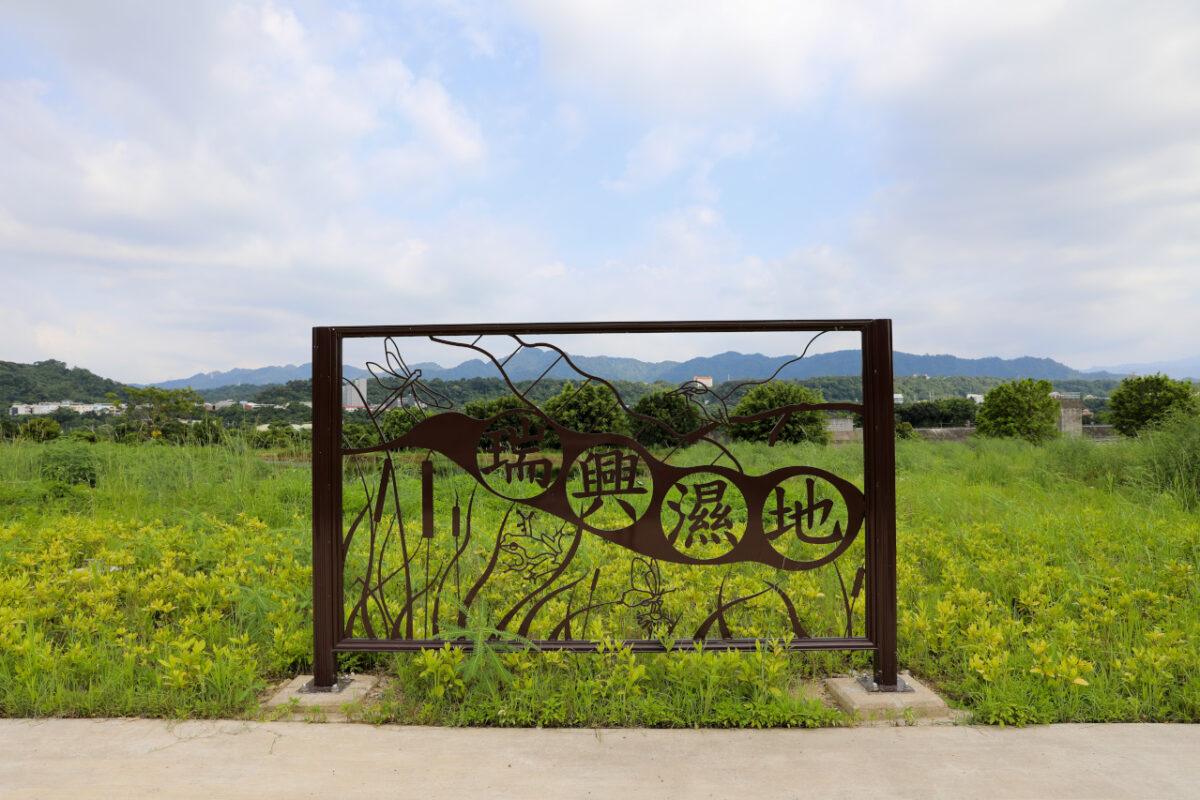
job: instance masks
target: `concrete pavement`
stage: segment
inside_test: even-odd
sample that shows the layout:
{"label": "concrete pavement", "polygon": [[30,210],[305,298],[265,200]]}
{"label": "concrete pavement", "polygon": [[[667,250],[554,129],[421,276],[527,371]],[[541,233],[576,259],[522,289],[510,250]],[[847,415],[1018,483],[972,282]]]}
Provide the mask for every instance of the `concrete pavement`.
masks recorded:
{"label": "concrete pavement", "polygon": [[1200,798],[1200,725],[1060,725],[1007,729],[948,725],[805,730],[595,730],[463,729],[292,722],[117,720],[0,720],[0,798],[301,798],[337,796],[439,798],[768,798]]}

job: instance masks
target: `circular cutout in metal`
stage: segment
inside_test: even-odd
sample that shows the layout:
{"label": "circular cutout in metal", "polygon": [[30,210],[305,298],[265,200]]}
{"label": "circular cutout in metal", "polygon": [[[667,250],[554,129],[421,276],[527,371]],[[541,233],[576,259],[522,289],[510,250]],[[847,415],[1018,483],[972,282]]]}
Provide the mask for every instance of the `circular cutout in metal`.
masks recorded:
{"label": "circular cutout in metal", "polygon": [[[861,495],[851,483],[842,487],[818,475],[810,474],[796,474],[781,480],[768,491],[762,511],[762,527],[764,536],[778,554],[797,563],[809,565],[830,560],[845,549],[861,527]],[[845,492],[854,492],[857,497],[847,497]]]}
{"label": "circular cutout in metal", "polygon": [[643,516],[653,495],[653,481],[647,465],[639,452],[631,448],[605,444],[584,449],[571,465],[566,487],[568,500],[572,509],[584,524],[597,530],[614,531],[625,529]]}
{"label": "circular cutout in metal", "polygon": [[723,556],[734,548],[744,535],[746,523],[746,503],[741,491],[724,475],[706,470],[699,470],[688,474],[671,485],[664,499],[661,520],[668,543],[678,552],[693,558],[708,560]]}
{"label": "circular cutout in metal", "polygon": [[489,419],[478,443],[477,463],[483,482],[494,492],[504,498],[515,500],[529,500],[542,494],[554,481],[554,464],[543,447],[548,429],[546,421],[533,410],[514,410],[499,414]]}

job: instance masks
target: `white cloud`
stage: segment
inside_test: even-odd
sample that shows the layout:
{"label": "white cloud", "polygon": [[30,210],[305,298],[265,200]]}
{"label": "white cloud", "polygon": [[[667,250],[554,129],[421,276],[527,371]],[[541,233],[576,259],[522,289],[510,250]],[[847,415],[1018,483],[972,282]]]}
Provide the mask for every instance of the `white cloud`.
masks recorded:
{"label": "white cloud", "polygon": [[[1186,2],[1130,6],[1113,3],[667,3],[518,1],[519,32],[505,10],[488,3],[405,4],[401,12],[277,1],[228,4],[27,4],[0,11],[0,41],[21,42],[0,70],[0,312],[15,328],[0,359],[63,358],[130,379],[175,377],[189,371],[305,359],[305,326],[349,321],[894,316],[901,349],[969,355],[1052,355],[1079,365],[1192,355],[1200,335],[1200,136],[1200,7]],[[539,186],[573,194],[589,224],[613,231],[602,246],[577,245],[569,222],[556,229]],[[787,202],[809,200],[794,216],[826,213],[804,191],[861,198],[832,202],[826,223],[788,230]],[[857,174],[841,175],[846,160],[824,144],[853,133]],[[784,230],[761,239],[751,223],[766,209]]]}
{"label": "white cloud", "polygon": [[[303,326],[330,321],[329,298],[350,309],[365,292],[388,293],[378,272],[399,269],[408,288],[427,287],[429,296],[443,302],[435,283],[453,283],[453,276],[421,256],[422,240],[408,225],[379,217],[375,204],[421,202],[458,180],[468,180],[487,163],[488,149],[480,125],[438,79],[412,71],[401,59],[360,46],[366,28],[358,17],[309,6],[302,12],[277,2],[193,6],[127,5],[71,10],[47,4],[22,8],[8,19],[55,68],[46,79],[0,72],[0,268],[10,289],[0,299],[0,315],[36,320],[3,357],[34,359],[42,353],[77,353],[79,362],[131,378],[169,377],[179,369],[252,365],[279,349],[256,339],[256,348],[246,349],[246,331],[258,328],[293,344]],[[104,320],[118,319],[141,356],[118,351]],[[362,285],[346,286],[346,265],[362,270]],[[217,327],[199,343],[192,329]]]}
{"label": "white cloud", "polygon": [[605,181],[605,187],[618,191],[632,191],[642,189],[655,184],[670,176],[683,167],[689,160],[693,150],[700,144],[700,131],[681,126],[672,125],[654,127],[628,152],[623,173],[617,180]]}
{"label": "white cloud", "polygon": [[566,86],[585,88],[635,104],[652,117],[662,112],[686,114],[724,113],[765,101],[791,103],[815,96],[826,81],[825,61],[832,42],[826,37],[833,6],[826,4],[759,2],[651,3],[582,1],[562,4],[551,0],[524,0],[516,3],[519,13],[541,34],[548,71]]}
{"label": "white cloud", "polygon": [[577,106],[567,103],[560,103],[555,112],[555,122],[560,131],[563,138],[563,145],[566,150],[572,150],[580,145],[587,133],[587,122],[583,113]]}
{"label": "white cloud", "polygon": [[[867,310],[903,318],[913,340],[929,349],[956,344],[975,354],[1051,353],[1085,362],[1095,343],[1114,354],[1109,360],[1136,360],[1152,347],[1188,356],[1200,334],[1193,310],[1200,302],[1200,275],[1192,267],[1200,239],[1200,6],[1180,1],[1140,5],[1071,2],[842,4],[768,3],[717,4],[520,3],[525,18],[541,33],[548,72],[566,86],[633,104],[654,127],[631,152],[618,188],[642,187],[687,168],[694,198],[712,207],[722,194],[696,141],[738,116],[752,132],[785,115],[816,119],[831,102],[869,131],[870,162],[881,181],[848,238],[825,246],[864,283],[837,307],[857,317]],[[748,258],[768,265],[779,261],[747,241],[725,259],[730,270],[743,269]],[[1167,320],[1192,332],[1183,338],[1152,333]],[[662,132],[689,130],[688,148]],[[1073,336],[1066,336],[1059,319],[1070,319]]]}

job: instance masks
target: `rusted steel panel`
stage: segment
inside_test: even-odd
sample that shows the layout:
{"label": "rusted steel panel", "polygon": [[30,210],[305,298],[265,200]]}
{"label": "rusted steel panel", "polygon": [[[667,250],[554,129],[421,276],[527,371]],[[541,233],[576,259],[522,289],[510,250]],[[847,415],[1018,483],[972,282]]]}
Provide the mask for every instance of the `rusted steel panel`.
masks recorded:
{"label": "rusted steel panel", "polygon": [[[752,650],[767,641],[790,650],[874,650],[876,684],[896,688],[894,478],[890,320],[592,323],[432,326],[361,326],[314,329],[314,656],[317,687],[333,686],[335,652],[421,650],[450,643],[470,648],[473,631],[549,650],[592,651],[615,639],[639,653],[685,648]],[[549,337],[585,334],[782,332],[815,333],[808,345],[825,331],[858,331],[862,337],[863,403],[793,401],[742,412],[736,398],[778,380],[784,368],[802,359],[808,348],[769,374],[721,384],[690,379],[661,395],[659,412],[638,411],[611,380],[583,369]],[[787,459],[758,468],[741,463],[725,442],[754,426],[771,447],[793,440],[828,412],[857,412],[864,420],[863,489],[844,476]],[[469,415],[403,357],[401,342],[415,341],[484,360],[507,387],[509,398]],[[355,424],[344,427],[340,396],[342,340],[383,338],[382,358],[366,363],[373,376]],[[541,407],[533,401],[535,386],[564,372],[578,382]],[[510,374],[521,359],[546,365],[535,379],[516,380]],[[700,595],[691,569],[720,570]],[[713,459],[699,464],[687,455],[694,444]],[[353,499],[343,510],[343,481]],[[817,617],[821,609],[835,611],[833,621]]]}

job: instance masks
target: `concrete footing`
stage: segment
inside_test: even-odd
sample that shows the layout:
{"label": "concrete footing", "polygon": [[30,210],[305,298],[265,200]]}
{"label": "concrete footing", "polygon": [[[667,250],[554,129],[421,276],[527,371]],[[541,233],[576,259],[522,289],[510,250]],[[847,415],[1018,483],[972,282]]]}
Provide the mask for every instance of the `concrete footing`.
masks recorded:
{"label": "concrete footing", "polygon": [[345,712],[346,706],[360,706],[377,684],[378,679],[371,675],[352,674],[340,677],[337,688],[331,691],[321,692],[310,691],[310,685],[314,677],[310,675],[300,675],[278,689],[263,705],[270,712],[284,718],[308,719],[315,721],[345,721],[347,717]]}
{"label": "concrete footing", "polygon": [[853,677],[831,678],[826,680],[825,687],[839,707],[858,720],[865,723],[915,724],[918,720],[932,722],[953,720],[952,712],[943,699],[910,675],[902,674],[903,681],[913,691],[893,692],[868,691],[858,679]]}

